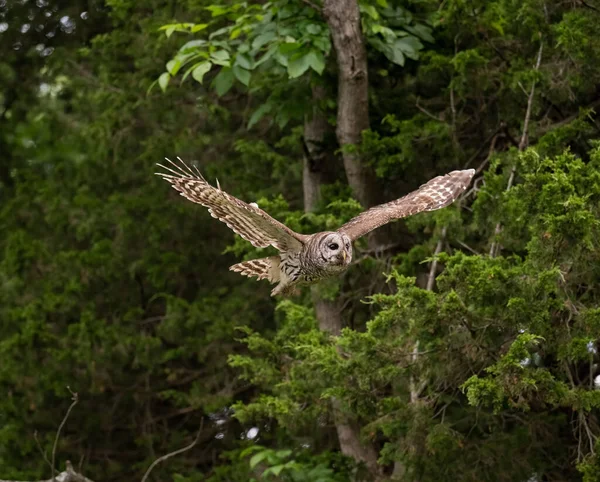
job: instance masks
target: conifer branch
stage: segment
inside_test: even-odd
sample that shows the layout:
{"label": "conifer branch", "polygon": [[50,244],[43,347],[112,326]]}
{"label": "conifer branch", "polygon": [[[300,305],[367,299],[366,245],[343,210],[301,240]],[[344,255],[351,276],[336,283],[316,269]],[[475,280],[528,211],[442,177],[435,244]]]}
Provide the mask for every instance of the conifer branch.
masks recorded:
{"label": "conifer branch", "polygon": [[[527,146],[528,140],[528,132],[536,84],[535,80],[532,84],[528,98],[527,106],[524,121],[522,134],[518,148],[519,152],[524,151]],[[494,240],[491,245],[489,254],[492,258],[497,256],[500,250],[500,246],[496,239],[500,233],[502,226],[500,222],[498,222],[495,227],[494,234]],[[543,41],[541,41],[534,70],[538,72],[541,62],[543,47]],[[512,167],[507,186],[506,191],[509,191],[512,187],[516,171],[516,164]]]}

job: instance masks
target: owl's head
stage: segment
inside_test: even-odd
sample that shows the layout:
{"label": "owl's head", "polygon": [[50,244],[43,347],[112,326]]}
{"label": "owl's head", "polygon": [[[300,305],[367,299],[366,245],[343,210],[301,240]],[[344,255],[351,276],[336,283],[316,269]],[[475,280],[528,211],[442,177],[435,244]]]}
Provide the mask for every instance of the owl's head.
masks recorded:
{"label": "owl's head", "polygon": [[350,263],[352,259],[352,246],[350,238],[345,234],[337,232],[331,232],[327,233],[324,233],[319,242],[318,249],[322,264],[324,264],[329,268],[345,269]]}

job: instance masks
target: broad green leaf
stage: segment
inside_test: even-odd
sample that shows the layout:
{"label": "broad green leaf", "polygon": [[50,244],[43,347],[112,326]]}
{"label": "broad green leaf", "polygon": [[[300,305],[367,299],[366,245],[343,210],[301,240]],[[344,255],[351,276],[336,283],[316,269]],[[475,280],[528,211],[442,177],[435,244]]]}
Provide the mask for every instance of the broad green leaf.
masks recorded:
{"label": "broad green leaf", "polygon": [[253,68],[252,65],[252,61],[250,57],[246,54],[242,53],[238,53],[235,60],[235,64],[245,69],[250,70]]}
{"label": "broad green leaf", "polygon": [[426,41],[433,43],[435,40],[433,36],[431,35],[432,29],[422,24],[418,24],[414,26],[405,26],[404,29],[409,32]]}
{"label": "broad green leaf", "polygon": [[265,114],[269,113],[271,111],[272,105],[268,102],[261,105],[251,116],[249,120],[247,128],[250,129],[258,122],[263,118]]}
{"label": "broad green leaf", "polygon": [[195,80],[201,84],[203,83],[203,79],[205,74],[210,71],[210,70],[212,66],[210,62],[209,61],[205,61],[198,64],[194,67],[192,72],[192,76]]}
{"label": "broad green leaf", "polygon": [[310,54],[309,53],[288,61],[287,71],[288,71],[289,78],[296,78],[304,74],[311,65]]}
{"label": "broad green leaf", "polygon": [[283,469],[286,467],[285,464],[279,464],[281,465],[276,465],[267,469],[263,474],[263,475],[272,474],[276,476],[279,476]]}
{"label": "broad green leaf", "polygon": [[203,30],[207,28],[209,24],[196,24],[191,28],[191,32],[194,33],[196,33]]}
{"label": "broad green leaf", "polygon": [[166,37],[169,38],[173,33],[176,29],[177,27],[173,25],[170,25],[165,31]]}
{"label": "broad green leaf", "polygon": [[387,41],[392,42],[398,36],[396,32],[388,27],[383,25],[377,24],[373,25],[372,26],[371,31],[375,34],[380,33]]}
{"label": "broad green leaf", "polygon": [[419,40],[415,37],[411,36],[406,37],[400,38],[395,41],[393,47],[394,50],[398,49],[406,56],[415,60],[418,59],[418,51],[424,47]]}
{"label": "broad green leaf", "polygon": [[233,40],[234,40],[240,36],[242,32],[242,28],[238,27],[232,30],[230,34],[230,39]]}
{"label": "broad green leaf", "polygon": [[256,50],[260,49],[263,46],[272,41],[276,38],[276,33],[273,31],[269,31],[262,33],[255,38],[252,43],[252,48]]}
{"label": "broad green leaf", "polygon": [[167,71],[173,76],[175,76],[178,72],[181,66],[181,61],[178,59],[173,59],[168,62],[167,61],[166,67]]}
{"label": "broad green leaf", "polygon": [[227,12],[228,14],[230,9],[227,7],[220,6],[216,5],[211,5],[205,8],[208,10],[212,13],[212,17],[215,17],[227,14]]}
{"label": "broad green leaf", "polygon": [[219,51],[212,52],[210,55],[213,60],[220,61],[225,61],[230,59],[230,57],[229,53],[225,50],[217,50]]}
{"label": "broad green leaf", "polygon": [[158,83],[163,92],[165,92],[170,80],[171,76],[168,72],[163,72],[165,73],[161,74],[158,80]]}
{"label": "broad green leaf", "polygon": [[247,86],[248,86],[250,81],[251,75],[249,71],[245,69],[238,65],[234,65],[232,69],[233,72],[236,78],[243,84]]}
{"label": "broad green leaf", "polygon": [[234,80],[234,75],[231,69],[227,67],[223,67],[219,73],[215,78],[213,82],[217,95],[222,96],[226,94],[231,88],[233,84]]}
{"label": "broad green leaf", "polygon": [[377,20],[380,18],[379,14],[374,6],[372,5],[361,2],[359,2],[359,8],[362,13],[365,13],[375,20]]}
{"label": "broad green leaf", "polygon": [[315,50],[311,50],[308,54],[308,61],[311,68],[320,75],[321,75],[325,67],[325,59],[322,52]]}
{"label": "broad green leaf", "polygon": [[309,24],[305,29],[309,34],[314,35],[321,33],[322,29],[322,28],[320,25],[316,24]]}
{"label": "broad green leaf", "polygon": [[257,465],[268,456],[269,452],[265,450],[256,454],[251,458],[249,464],[251,469],[252,468],[253,468]]}
{"label": "broad green leaf", "polygon": [[273,57],[273,56],[278,50],[277,46],[276,45],[272,45],[259,60],[255,62],[254,68],[258,67],[260,65],[268,60]]}
{"label": "broad green leaf", "polygon": [[286,55],[298,50],[301,46],[301,44],[297,42],[291,42],[287,43],[284,43],[279,45],[279,52],[282,54]]}
{"label": "broad green leaf", "polygon": [[201,39],[197,39],[195,40],[189,41],[184,44],[179,50],[180,52],[185,53],[185,51],[198,47],[204,46],[207,42],[205,40]]}

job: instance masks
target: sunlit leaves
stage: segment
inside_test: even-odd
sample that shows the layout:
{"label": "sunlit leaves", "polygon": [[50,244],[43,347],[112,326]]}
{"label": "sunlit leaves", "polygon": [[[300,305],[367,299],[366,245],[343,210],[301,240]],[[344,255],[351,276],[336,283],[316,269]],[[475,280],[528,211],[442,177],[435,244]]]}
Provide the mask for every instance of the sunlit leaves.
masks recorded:
{"label": "sunlit leaves", "polygon": [[162,74],[161,75],[158,80],[159,85],[162,90],[165,91],[170,81],[171,75],[167,72],[166,72]]}
{"label": "sunlit leaves", "polygon": [[198,64],[193,68],[192,72],[192,76],[195,80],[201,84],[203,83],[204,75],[211,70],[211,63],[207,61]]}

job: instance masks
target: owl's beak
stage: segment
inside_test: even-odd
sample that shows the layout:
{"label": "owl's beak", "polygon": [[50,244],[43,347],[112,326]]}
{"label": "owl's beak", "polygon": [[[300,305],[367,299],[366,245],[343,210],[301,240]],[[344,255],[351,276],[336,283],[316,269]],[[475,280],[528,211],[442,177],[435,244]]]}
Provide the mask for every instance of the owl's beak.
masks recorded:
{"label": "owl's beak", "polygon": [[344,264],[346,261],[347,256],[346,251],[342,251],[342,253]]}

